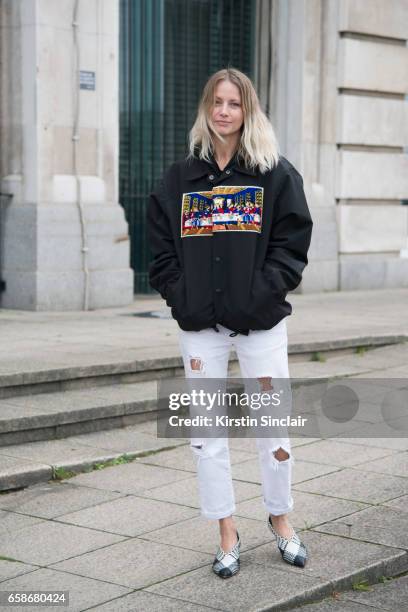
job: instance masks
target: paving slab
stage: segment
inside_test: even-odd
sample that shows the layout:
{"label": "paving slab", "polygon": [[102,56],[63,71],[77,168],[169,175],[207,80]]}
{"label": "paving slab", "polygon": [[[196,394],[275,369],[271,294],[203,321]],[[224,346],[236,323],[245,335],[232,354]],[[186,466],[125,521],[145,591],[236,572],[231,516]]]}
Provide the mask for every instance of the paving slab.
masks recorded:
{"label": "paving slab", "polygon": [[230,580],[214,580],[214,575],[210,567],[204,567],[170,579],[144,589],[149,592],[170,597],[176,597],[183,593],[183,598],[195,604],[200,604],[205,601],[207,605],[223,610],[238,612],[251,612],[257,610],[282,610],[282,604],[291,601],[294,605],[312,597],[317,593],[328,594],[331,586],[328,581],[323,581],[307,575],[300,571],[296,573],[275,567],[268,567],[251,563],[243,557],[239,574]]}
{"label": "paving slab", "polygon": [[[346,442],[352,445],[360,445],[365,447],[369,447],[386,448],[394,450],[408,450],[408,437],[383,437],[374,436],[376,437],[371,437],[369,435],[360,437],[354,436],[351,438],[344,438],[340,437],[335,439],[342,442]],[[367,430],[369,426],[367,426],[366,429]]]}
{"label": "paving slab", "polygon": [[[294,509],[290,515],[290,521],[293,526],[298,529],[307,529],[341,517],[346,517],[367,507],[365,504],[318,495],[297,491],[293,491]],[[265,522],[268,513],[258,499],[254,499],[241,502],[237,504],[236,515],[244,517],[256,519]]]}
{"label": "paving slab", "polygon": [[[125,355],[127,359],[148,354],[148,350],[159,354],[164,352],[163,344],[169,345],[173,354],[177,352],[177,324],[173,319],[137,317],[129,315],[145,311],[160,311],[163,316],[168,315],[169,310],[159,296],[136,296],[134,302],[127,307],[85,312],[81,311],[63,313],[18,311],[2,309],[2,317],[7,323],[1,335],[8,347],[7,355],[0,359],[0,372],[21,371],[24,365],[32,370],[49,365],[55,368],[56,360],[67,365],[102,362]],[[299,344],[318,340],[326,343],[355,336],[398,335],[407,333],[408,321],[406,305],[408,289],[393,289],[389,290],[338,292],[306,295],[290,294],[293,307],[293,315],[287,318],[290,341]],[[71,348],[67,354],[67,342]]]}
{"label": "paving slab", "polygon": [[379,506],[364,509],[348,516],[342,517],[323,524],[314,528],[316,531],[338,535],[365,541],[408,550],[408,512],[387,507]]}
{"label": "paving slab", "polygon": [[378,504],[400,496],[407,493],[408,489],[408,479],[349,468],[346,468],[334,473],[326,475],[301,483],[293,485],[297,490],[325,495],[343,499],[347,499],[372,504]]}
{"label": "paving slab", "polygon": [[42,520],[31,526],[25,527],[2,538],[0,545],[0,556],[7,556],[23,562],[38,565],[46,565],[114,543],[125,539],[117,535],[60,523],[49,520]]}
{"label": "paving slab", "polygon": [[112,500],[117,498],[124,494],[85,487],[76,486],[67,481],[52,481],[48,483],[42,483],[17,491],[11,491],[0,495],[0,509],[17,512],[22,514],[45,519],[55,518],[73,512],[90,507],[97,507],[100,503]]}
{"label": "paving slab", "polygon": [[74,557],[50,566],[56,569],[135,589],[145,587],[182,573],[188,572],[198,567],[207,566],[213,559],[214,555],[210,555],[137,538],[133,538]]}
{"label": "paving slab", "polygon": [[142,451],[155,450],[170,446],[177,447],[185,442],[179,439],[159,438],[154,434],[144,433],[130,425],[126,427],[99,431],[77,436],[70,437],[70,439],[82,446],[92,447],[104,450],[111,450],[126,453],[134,453]]}
{"label": "paving slab", "polygon": [[170,504],[165,502],[128,495],[111,501],[100,503],[96,506],[59,516],[57,520],[61,522],[131,537],[155,530],[167,525],[176,525],[177,530],[183,529],[185,520],[198,515],[199,511],[182,505]]}
{"label": "paving slab", "polygon": [[132,494],[133,493],[137,494],[151,488],[169,484],[190,477],[189,473],[168,468],[143,464],[136,459],[133,461],[123,465],[107,467],[101,470],[97,470],[86,474],[80,474],[72,479],[73,484],[110,491]]}
{"label": "paving slab", "polygon": [[332,440],[322,440],[309,445],[298,448],[295,453],[296,458],[302,460],[341,467],[348,467],[356,465],[360,463],[391,455],[395,452],[391,449],[376,447],[360,447],[331,439]]}
{"label": "paving slab", "polygon": [[214,608],[204,605],[196,604],[177,598],[171,598],[141,590],[134,592],[93,608],[99,612],[133,612],[137,611],[176,612],[208,612],[211,610],[219,610],[219,608]]}
{"label": "paving slab", "polygon": [[405,477],[408,476],[408,452],[394,452],[392,455],[379,459],[371,461],[368,460],[361,463],[355,464],[358,469],[397,476]]}
{"label": "paving slab", "polygon": [[[84,610],[118,596],[128,593],[131,589],[118,585],[103,581],[98,581],[90,579],[86,577],[45,568],[42,568],[7,580],[1,583],[1,590],[19,591],[28,590],[38,591],[39,587],[43,591],[69,591],[69,606],[54,608],[70,611]],[[26,611],[28,606],[8,606],[3,610],[16,611]]]}
{"label": "paving slab", "polygon": [[335,596],[329,597],[318,603],[309,605],[306,607],[300,607],[292,608],[293,612],[327,612],[331,611],[338,612],[368,612],[378,610],[386,610],[404,612],[408,609],[408,576],[401,576],[374,584],[370,584],[365,591],[352,590],[341,593],[336,593]]}
{"label": "paving slab", "polygon": [[[301,531],[302,540],[308,549],[310,556],[305,567],[300,569],[305,575],[309,575],[322,580],[332,580],[338,590],[351,587],[352,581],[351,579],[359,575],[376,576],[386,575],[386,571],[408,569],[408,556],[406,551],[352,539],[310,531]],[[282,558],[275,541],[253,549],[245,553],[246,561],[252,564],[259,564],[267,568],[282,564]],[[288,567],[293,572],[301,568]]]}
{"label": "paving slab", "polygon": [[313,479],[318,476],[337,473],[341,468],[334,466],[299,460],[296,457],[296,453],[293,454],[295,458],[293,467],[292,472],[292,484],[294,485],[308,480]]}
{"label": "paving slab", "polygon": [[382,504],[383,506],[392,508],[396,510],[400,510],[404,512],[406,512],[408,508],[408,495],[404,495],[397,498],[387,501]]}
{"label": "paving slab", "polygon": [[30,526],[35,524],[41,521],[41,519],[16,513],[16,512],[0,510],[0,538],[6,538],[8,534]]}
{"label": "paving slab", "polygon": [[[37,567],[33,565],[28,564],[13,560],[0,559],[0,583],[8,579],[13,578],[22,574],[28,573],[33,571],[37,569]],[[0,590],[4,590],[1,584]]]}
{"label": "paving slab", "polygon": [[[141,496],[188,506],[188,507],[199,508],[200,506],[197,476],[191,477],[168,484],[150,489],[146,489],[139,493]],[[261,489],[260,485],[239,481],[233,479],[233,485],[236,502],[256,497],[261,494]]]}
{"label": "paving slab", "polygon": [[[186,520],[177,525],[170,525],[144,534],[143,538],[173,546],[177,546],[191,550],[212,554],[214,559],[219,540],[219,532],[218,521],[214,520],[208,520],[201,516]],[[265,543],[270,537],[265,521],[260,521],[253,518],[247,518],[234,515],[236,520],[236,525],[241,537],[241,552]],[[260,507],[262,506],[262,500],[260,496],[256,500]]]}

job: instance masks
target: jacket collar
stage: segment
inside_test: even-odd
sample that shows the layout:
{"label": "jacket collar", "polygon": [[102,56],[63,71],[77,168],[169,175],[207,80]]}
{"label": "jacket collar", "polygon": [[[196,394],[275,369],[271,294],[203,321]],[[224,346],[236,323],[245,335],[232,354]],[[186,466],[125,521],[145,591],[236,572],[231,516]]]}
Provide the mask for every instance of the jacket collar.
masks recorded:
{"label": "jacket collar", "polygon": [[[196,157],[188,159],[187,165],[186,176],[187,180],[195,180],[201,178],[210,172],[214,172],[218,173],[219,169],[212,155],[210,157],[211,161],[210,163]],[[223,170],[223,172],[227,169],[232,169],[240,173],[246,174],[250,176],[256,176],[257,172],[251,170],[244,165],[244,163],[238,160],[237,155],[234,156]]]}

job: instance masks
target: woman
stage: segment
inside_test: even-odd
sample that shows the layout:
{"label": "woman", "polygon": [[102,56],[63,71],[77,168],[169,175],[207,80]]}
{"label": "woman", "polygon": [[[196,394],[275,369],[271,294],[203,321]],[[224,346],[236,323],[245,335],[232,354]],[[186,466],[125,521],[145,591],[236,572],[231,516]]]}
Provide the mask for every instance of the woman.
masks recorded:
{"label": "woman", "polygon": [[[227,378],[228,357],[233,344],[236,349],[243,378],[257,380],[263,392],[273,389],[272,378],[289,378],[288,364],[286,318],[293,311],[285,296],[300,283],[311,238],[312,222],[303,190],[303,179],[292,164],[280,154],[272,125],[262,111],[254,88],[249,78],[235,68],[222,69],[210,77],[203,90],[196,120],[190,132],[190,152],[188,157],[171,165],[151,198],[148,214],[148,224],[153,258],[149,271],[150,284],[166,301],[179,327],[179,341],[184,363],[186,378]],[[229,457],[228,438],[191,438],[191,447],[197,458],[197,471],[202,515],[209,519],[218,519],[221,539],[213,565],[214,573],[223,578],[232,577],[239,569],[240,538],[234,523],[235,504]],[[275,537],[284,562],[303,567],[307,557],[307,551],[290,524],[287,515],[294,508],[291,493],[291,451],[288,437],[257,438],[262,481],[263,502],[268,513],[267,524]]]}

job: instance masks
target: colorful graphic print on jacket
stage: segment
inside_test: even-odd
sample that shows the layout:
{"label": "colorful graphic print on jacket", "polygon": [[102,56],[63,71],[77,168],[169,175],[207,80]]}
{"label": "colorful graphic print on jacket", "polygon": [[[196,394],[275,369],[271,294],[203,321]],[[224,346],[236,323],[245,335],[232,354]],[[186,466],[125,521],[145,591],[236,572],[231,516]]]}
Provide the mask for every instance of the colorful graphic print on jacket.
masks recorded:
{"label": "colorful graphic print on jacket", "polygon": [[197,191],[183,194],[181,216],[181,237],[212,235],[216,232],[237,231],[261,232],[262,224],[263,196],[263,188],[258,186],[223,186],[215,186],[211,191]]}

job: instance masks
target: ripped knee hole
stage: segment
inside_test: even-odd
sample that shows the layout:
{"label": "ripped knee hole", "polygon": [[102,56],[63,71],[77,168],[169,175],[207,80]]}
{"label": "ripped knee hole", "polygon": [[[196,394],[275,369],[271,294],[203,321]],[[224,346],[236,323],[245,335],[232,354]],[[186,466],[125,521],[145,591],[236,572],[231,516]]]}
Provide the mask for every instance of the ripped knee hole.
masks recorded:
{"label": "ripped knee hole", "polygon": [[201,359],[199,358],[190,358],[190,364],[191,370],[198,371],[203,371],[204,367],[204,365]]}
{"label": "ripped knee hole", "polygon": [[260,377],[258,379],[261,384],[261,389],[262,391],[266,391],[273,390],[272,379],[271,377]]}
{"label": "ripped knee hole", "polygon": [[273,452],[273,454],[276,460],[281,462],[283,461],[287,461],[290,457],[289,453],[287,453],[284,449],[280,448],[279,449]]}

